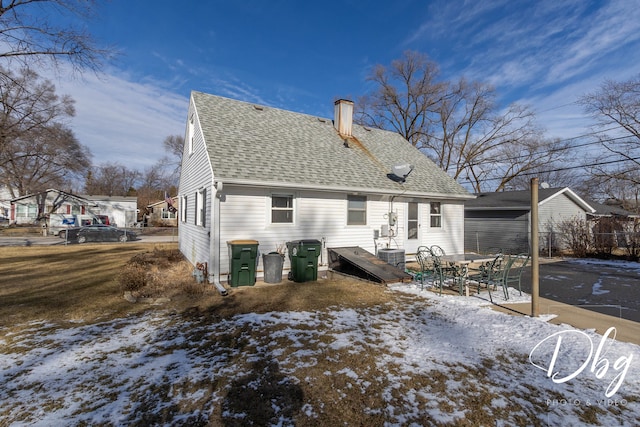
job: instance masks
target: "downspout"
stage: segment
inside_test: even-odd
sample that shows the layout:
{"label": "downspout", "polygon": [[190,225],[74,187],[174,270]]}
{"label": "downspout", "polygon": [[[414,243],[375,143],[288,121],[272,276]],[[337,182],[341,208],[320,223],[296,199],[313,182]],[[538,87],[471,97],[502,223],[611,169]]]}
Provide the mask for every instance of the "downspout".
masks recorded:
{"label": "downspout", "polygon": [[220,182],[216,184],[212,173],[211,190],[212,195],[211,199],[213,220],[210,219],[211,228],[210,229],[210,248],[209,263],[210,265],[208,281],[215,286],[218,291],[222,296],[226,296],[228,293],[224,286],[221,284],[219,279],[220,275],[220,199],[217,193],[222,190],[222,183]]}

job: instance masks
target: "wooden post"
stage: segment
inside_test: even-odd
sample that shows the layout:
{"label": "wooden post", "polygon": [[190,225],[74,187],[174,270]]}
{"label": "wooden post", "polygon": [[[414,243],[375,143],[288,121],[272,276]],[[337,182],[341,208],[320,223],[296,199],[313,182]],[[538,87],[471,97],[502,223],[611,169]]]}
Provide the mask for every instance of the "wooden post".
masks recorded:
{"label": "wooden post", "polygon": [[532,288],[531,295],[531,316],[536,318],[539,314],[539,255],[538,222],[538,178],[531,178],[531,212],[530,216],[531,238],[531,258],[532,262],[531,275]]}

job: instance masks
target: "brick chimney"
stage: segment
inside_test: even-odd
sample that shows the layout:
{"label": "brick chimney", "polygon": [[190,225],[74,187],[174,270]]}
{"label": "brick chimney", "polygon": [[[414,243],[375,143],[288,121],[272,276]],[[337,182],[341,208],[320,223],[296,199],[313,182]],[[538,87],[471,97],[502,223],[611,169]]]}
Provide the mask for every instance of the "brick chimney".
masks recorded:
{"label": "brick chimney", "polygon": [[334,117],[334,126],[343,137],[352,137],[353,110],[354,102],[344,99],[340,99],[335,102]]}

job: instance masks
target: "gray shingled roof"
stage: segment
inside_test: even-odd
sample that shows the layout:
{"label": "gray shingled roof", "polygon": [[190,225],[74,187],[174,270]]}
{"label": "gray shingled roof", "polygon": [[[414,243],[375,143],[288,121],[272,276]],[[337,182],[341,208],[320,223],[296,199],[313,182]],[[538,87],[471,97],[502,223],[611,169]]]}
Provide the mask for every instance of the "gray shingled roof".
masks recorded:
{"label": "gray shingled roof", "polygon": [[[476,198],[472,200],[465,202],[465,210],[485,210],[490,209],[513,210],[529,210],[531,205],[531,194],[530,190],[520,190],[516,191],[494,192],[480,193],[476,194]],[[538,191],[538,202],[542,203],[546,200],[561,193],[567,193],[568,196],[578,203],[582,203],[589,204],[565,186],[564,188],[540,188]]]}
{"label": "gray shingled roof", "polygon": [[[193,91],[192,95],[200,125],[202,129],[216,179],[225,183],[262,183],[266,185],[392,194],[465,199],[472,197],[467,191],[397,133],[353,125],[353,138],[346,140],[349,148],[345,147],[345,141],[334,128],[332,120],[239,101]],[[416,166],[404,184],[395,182],[387,177],[394,164],[409,163]]]}

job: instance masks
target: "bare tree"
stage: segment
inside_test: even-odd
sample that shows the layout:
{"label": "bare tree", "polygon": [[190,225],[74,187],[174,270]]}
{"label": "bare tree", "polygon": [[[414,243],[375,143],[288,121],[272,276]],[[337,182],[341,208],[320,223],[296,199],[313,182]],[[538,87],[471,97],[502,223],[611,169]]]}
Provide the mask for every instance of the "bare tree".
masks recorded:
{"label": "bare tree", "polygon": [[579,100],[586,112],[596,119],[601,131],[598,136],[600,143],[605,150],[605,154],[599,153],[597,157],[593,159],[590,170],[594,180],[600,184],[601,188],[609,192],[609,196],[624,199],[633,196],[637,200],[640,181],[640,75],[625,81],[619,82],[608,80],[603,83],[597,91],[583,96]]}
{"label": "bare tree", "polygon": [[[438,81],[439,67],[422,53],[405,52],[401,59],[393,61],[390,68],[378,65],[368,79],[376,84],[375,90],[359,99],[356,121],[369,126],[393,130],[405,137],[410,143],[420,149],[440,167],[459,180],[466,179],[476,192],[482,191],[495,182],[493,189],[499,190],[521,173],[549,160],[550,154],[537,154],[534,149],[536,144],[542,145],[542,131],[535,124],[533,113],[525,106],[513,105],[502,111],[497,103],[495,90],[492,86],[478,82],[470,82],[463,78],[456,82]],[[521,167],[523,158],[527,162],[526,167]]]}
{"label": "bare tree", "polygon": [[116,163],[106,163],[94,168],[87,178],[84,190],[87,194],[94,195],[119,196],[128,196],[136,193],[136,189],[141,179],[141,173],[135,170],[132,170],[123,165]]}
{"label": "bare tree", "polygon": [[[93,0],[1,0],[0,5],[0,59],[4,60],[4,65],[19,68],[37,66],[41,69],[49,65],[57,69],[62,61],[71,64],[74,70],[90,70],[97,71],[101,68],[103,61],[115,53],[114,48],[101,48],[86,29],[86,23],[94,16],[97,2]],[[81,28],[77,23],[79,19],[85,25]],[[56,16],[55,20],[50,18]]]}
{"label": "bare tree", "polygon": [[167,177],[170,181],[172,185],[176,185],[179,179],[181,168],[182,157],[184,146],[184,137],[179,135],[172,135],[165,138],[163,145],[167,154],[166,156],[162,158],[159,162],[163,167],[172,169],[172,170]]}
{"label": "bare tree", "polygon": [[359,123],[376,128],[393,130],[401,135],[417,148],[428,148],[428,140],[434,132],[434,127],[438,119],[439,106],[446,95],[446,83],[438,82],[439,68],[436,63],[428,59],[426,55],[411,51],[406,51],[401,59],[394,60],[389,68],[378,64],[367,79],[375,84],[376,88],[372,93],[362,96],[357,103],[356,119]]}
{"label": "bare tree", "polygon": [[13,75],[8,69],[0,73],[0,181],[7,186],[13,197],[45,189],[50,186],[65,186],[74,176],[85,173],[90,164],[90,151],[80,144],[65,122],[75,114],[73,100],[67,96],[60,96],[55,93],[55,87],[49,80],[42,80],[32,71],[24,69],[19,75]]}

